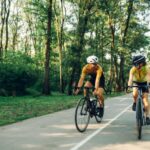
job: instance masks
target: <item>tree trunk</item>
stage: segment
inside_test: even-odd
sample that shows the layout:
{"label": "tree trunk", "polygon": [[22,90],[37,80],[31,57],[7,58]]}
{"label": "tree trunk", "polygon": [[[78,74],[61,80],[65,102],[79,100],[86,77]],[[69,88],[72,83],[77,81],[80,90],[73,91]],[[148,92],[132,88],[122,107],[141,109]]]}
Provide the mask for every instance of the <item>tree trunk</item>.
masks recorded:
{"label": "tree trunk", "polygon": [[51,45],[50,47],[51,43],[51,29],[52,13],[52,0],[49,0],[48,3],[48,15],[47,30],[47,42],[46,46],[45,59],[45,70],[44,79],[43,94],[48,95],[52,94],[51,93],[50,86],[50,66],[49,61],[50,63],[50,57]]}
{"label": "tree trunk", "polygon": [[9,37],[8,34],[9,36],[8,29],[8,21],[10,12],[10,8],[11,2],[12,1],[8,0],[8,5],[6,9],[6,38],[5,49],[5,53],[7,53],[8,44],[9,38]]}
{"label": "tree trunk", "polygon": [[116,82],[117,84],[116,79],[117,77],[114,76],[118,74],[115,72],[117,70],[117,66],[113,66],[117,64],[114,63],[115,59],[114,61],[115,47],[115,29],[114,25],[112,21],[111,13],[110,13],[108,4],[106,0],[104,1],[106,8],[106,12],[108,16],[109,27],[111,32],[111,40],[112,38],[111,43],[111,62],[110,77],[109,82],[111,85],[110,86],[112,87],[114,81],[116,85]]}
{"label": "tree trunk", "polygon": [[[79,8],[80,6],[79,11],[79,22],[78,22],[76,38],[74,44],[73,44],[75,48],[74,47],[73,53],[75,62],[74,63],[72,67],[72,70],[70,78],[69,86],[68,88],[69,90],[72,89],[72,85],[75,79],[75,78],[79,78],[81,70],[81,60],[80,62],[82,51],[83,51],[84,43],[84,36],[86,29],[89,17],[90,17],[90,12],[92,8],[95,1],[91,1],[87,2],[83,1],[80,1]],[[76,77],[72,74],[75,74],[76,72]],[[77,61],[77,65],[75,65],[74,64],[76,64]],[[68,92],[69,94],[71,93],[69,92]]]}
{"label": "tree trunk", "polygon": [[63,12],[64,10],[63,6],[64,8],[63,0],[61,0],[61,6],[60,10],[61,8],[60,15],[61,17],[59,18],[57,14],[57,11],[55,11],[59,8],[55,5],[54,6],[55,13],[56,25],[57,38],[59,50],[59,61],[60,65],[59,70],[59,82],[60,92],[63,93],[64,93],[63,81],[63,77],[62,62],[62,56],[63,40],[63,32],[64,20],[64,16]]}
{"label": "tree trunk", "polygon": [[[129,0],[128,12],[128,16],[127,17],[125,29],[123,35],[122,43],[122,47],[125,47],[126,42],[126,38],[128,29],[131,16],[133,9],[133,0]],[[125,54],[121,53],[120,58],[121,58],[120,65],[120,69],[119,82],[120,80],[119,85],[121,88],[122,86],[124,91],[125,88],[125,80],[124,73],[125,75],[124,70],[124,64],[125,60],[124,55]]]}
{"label": "tree trunk", "polygon": [[[16,13],[15,15],[15,11],[13,15],[14,19],[13,17],[14,23],[14,28],[12,30],[12,48],[14,52],[17,48],[17,44],[18,34],[18,28],[19,24],[18,26],[19,22],[19,11],[18,8]],[[16,5],[18,5],[18,0],[16,1]]]}
{"label": "tree trunk", "polygon": [[5,12],[6,6],[6,0],[2,0],[1,3],[1,25],[0,38],[0,61],[2,59],[3,55],[3,37],[4,31],[4,27],[6,16]]}

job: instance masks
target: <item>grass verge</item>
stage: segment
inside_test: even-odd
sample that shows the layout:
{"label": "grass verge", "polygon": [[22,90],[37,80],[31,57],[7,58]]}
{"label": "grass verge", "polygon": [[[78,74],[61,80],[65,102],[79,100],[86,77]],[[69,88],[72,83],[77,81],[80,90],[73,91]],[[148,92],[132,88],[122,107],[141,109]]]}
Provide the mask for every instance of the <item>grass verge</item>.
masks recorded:
{"label": "grass verge", "polygon": [[[35,97],[31,96],[15,97],[0,97],[0,126],[13,123],[16,122],[26,119],[30,118],[44,115],[48,114],[73,107],[77,104],[78,100],[81,96],[68,96],[61,94],[55,93],[51,96],[43,96]],[[123,95],[123,93],[114,93],[109,96],[109,97],[115,97],[113,96]],[[108,96],[105,96],[106,99]]]}

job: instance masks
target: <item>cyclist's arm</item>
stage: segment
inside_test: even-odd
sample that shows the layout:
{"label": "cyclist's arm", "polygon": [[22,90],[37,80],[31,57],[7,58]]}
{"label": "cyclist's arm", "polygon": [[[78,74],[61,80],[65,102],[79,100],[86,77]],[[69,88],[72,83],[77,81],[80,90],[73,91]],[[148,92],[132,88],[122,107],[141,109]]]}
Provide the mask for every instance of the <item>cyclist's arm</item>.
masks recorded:
{"label": "cyclist's arm", "polygon": [[82,74],[79,80],[77,88],[78,87],[82,87],[85,76],[86,75],[83,76]]}
{"label": "cyclist's arm", "polygon": [[78,87],[74,93],[76,96],[80,90],[81,86],[82,87],[84,79],[86,75],[87,74],[83,71],[85,70],[83,70],[78,83],[77,87]]}
{"label": "cyclist's arm", "polygon": [[148,65],[147,72],[147,82],[150,83],[150,67]]}
{"label": "cyclist's arm", "polygon": [[95,89],[97,90],[99,87],[99,82],[102,75],[102,69],[99,69],[97,72],[95,83]]}
{"label": "cyclist's arm", "polygon": [[130,70],[128,83],[128,86],[132,86],[133,76],[132,70]]}
{"label": "cyclist's arm", "polygon": [[84,79],[85,79],[86,73],[86,66],[84,66],[82,70],[82,72],[78,83],[78,87],[82,87]]}

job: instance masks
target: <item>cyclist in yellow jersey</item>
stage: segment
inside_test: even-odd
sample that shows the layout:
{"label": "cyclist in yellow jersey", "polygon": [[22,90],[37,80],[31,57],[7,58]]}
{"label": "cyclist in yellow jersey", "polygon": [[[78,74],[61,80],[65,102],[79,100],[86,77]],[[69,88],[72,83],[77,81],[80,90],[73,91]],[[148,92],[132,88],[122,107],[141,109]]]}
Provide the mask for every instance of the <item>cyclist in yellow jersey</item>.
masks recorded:
{"label": "cyclist in yellow jersey", "polygon": [[99,65],[98,64],[98,58],[96,56],[92,55],[87,58],[87,64],[83,67],[81,75],[78,83],[78,87],[76,91],[75,90],[75,94],[78,94],[79,91],[82,86],[86,75],[90,75],[90,77],[91,77],[89,81],[86,81],[85,85],[83,86],[89,87],[93,87],[94,85],[95,90],[94,88],[93,94],[96,95],[97,95],[99,101],[100,107],[100,111],[103,111],[104,98],[103,94],[104,90],[105,82],[103,71],[101,66]]}
{"label": "cyclist in yellow jersey", "polygon": [[[133,62],[133,66],[130,71],[129,75],[128,86],[132,86],[133,83],[135,85],[134,81],[140,85],[147,85],[150,81],[150,70],[146,64],[146,61],[144,56],[140,55],[137,56],[133,57],[132,64]],[[148,94],[149,90],[150,89],[142,87],[144,88],[142,88],[143,96],[143,101],[146,114],[146,120],[148,124],[150,123],[149,114],[149,107]],[[138,92],[137,88],[133,88],[133,99],[134,101],[132,106],[132,110],[135,111],[136,109],[136,100],[138,96]]]}

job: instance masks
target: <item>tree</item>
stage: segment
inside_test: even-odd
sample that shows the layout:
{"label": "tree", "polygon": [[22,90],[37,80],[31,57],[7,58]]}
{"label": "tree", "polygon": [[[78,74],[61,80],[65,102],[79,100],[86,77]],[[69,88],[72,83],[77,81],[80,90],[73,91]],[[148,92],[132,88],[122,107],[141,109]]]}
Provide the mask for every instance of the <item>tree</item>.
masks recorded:
{"label": "tree", "polygon": [[[64,0],[60,0],[60,5],[61,5],[59,9],[59,4],[55,3],[57,2],[55,1],[54,9],[55,15],[55,22],[57,37],[58,44],[59,54],[59,58],[60,68],[59,66],[60,76],[59,74],[60,78],[60,86],[59,84],[60,88],[60,92],[64,93],[63,78],[62,62],[62,57],[63,41],[63,35],[64,19],[65,19],[64,12]],[[60,13],[57,12],[60,11]]]}
{"label": "tree", "polygon": [[44,81],[43,90],[43,94],[47,95],[51,94],[50,85],[50,63],[49,65],[50,60],[50,56],[51,46],[50,47],[51,43],[51,29],[52,13],[52,0],[48,0],[47,3],[48,1],[48,8],[47,12],[48,10],[47,14],[48,13],[47,17],[48,15],[47,28],[47,41],[46,45],[45,60],[45,66]]}
{"label": "tree", "polygon": [[6,2],[7,1],[3,0],[1,2],[1,24],[0,37],[0,59],[2,59],[3,55],[3,40],[4,28],[6,16],[5,12],[6,8]]}
{"label": "tree", "polygon": [[9,40],[8,42],[9,38],[8,27],[8,21],[10,13],[10,10],[11,0],[8,0],[8,3],[6,11],[6,37],[5,50],[7,53],[8,44]]}
{"label": "tree", "polygon": [[87,29],[87,24],[89,19],[91,15],[91,11],[94,5],[95,0],[87,0],[89,1],[83,0],[78,3],[79,8],[78,23],[76,31],[75,40],[72,45],[72,54],[75,59],[74,63],[72,63],[72,69],[71,73],[70,78],[68,89],[68,94],[70,95],[72,92],[72,86],[75,79],[75,74],[79,79],[79,75],[81,71],[81,55],[83,50],[84,44],[84,36]]}

